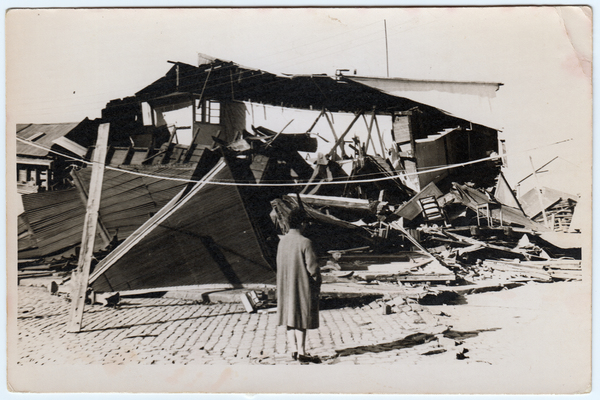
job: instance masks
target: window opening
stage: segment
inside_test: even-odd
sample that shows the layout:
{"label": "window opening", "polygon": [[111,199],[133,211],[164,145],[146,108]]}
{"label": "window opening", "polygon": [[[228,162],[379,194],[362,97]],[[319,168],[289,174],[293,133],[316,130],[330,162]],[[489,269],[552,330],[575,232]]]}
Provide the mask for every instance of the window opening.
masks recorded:
{"label": "window opening", "polygon": [[195,99],[195,117],[196,121],[205,123],[214,124],[220,124],[220,102],[213,100],[204,100],[200,104],[201,100]]}

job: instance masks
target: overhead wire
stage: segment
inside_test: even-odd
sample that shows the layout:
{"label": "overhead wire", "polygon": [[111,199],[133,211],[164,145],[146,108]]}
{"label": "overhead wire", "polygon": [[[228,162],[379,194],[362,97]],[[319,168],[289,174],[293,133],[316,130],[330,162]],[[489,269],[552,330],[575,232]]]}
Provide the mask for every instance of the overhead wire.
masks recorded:
{"label": "overhead wire", "polygon": [[[330,181],[319,182],[320,185],[331,185],[353,183],[370,183],[398,179],[409,176],[415,176],[428,173],[452,169],[487,161],[491,161],[502,158],[507,157],[508,153],[494,155],[461,163],[452,164],[415,172],[396,174],[382,177],[365,179],[350,179],[346,177],[338,178],[334,178]],[[186,182],[187,183],[200,182],[214,185],[229,186],[275,187],[286,186],[284,187],[303,186],[317,183],[309,182],[284,182],[280,183],[274,182],[264,182],[256,183],[232,181],[225,181],[197,180],[149,174],[132,170],[104,165],[106,169],[157,179]],[[93,166],[94,162],[71,156],[57,151],[45,146],[17,137],[17,140],[32,146],[40,148],[75,161]],[[546,145],[547,147],[565,142],[566,141],[560,141]],[[524,153],[530,150],[523,150],[514,154]],[[374,175],[381,175],[381,173],[371,174]]]}

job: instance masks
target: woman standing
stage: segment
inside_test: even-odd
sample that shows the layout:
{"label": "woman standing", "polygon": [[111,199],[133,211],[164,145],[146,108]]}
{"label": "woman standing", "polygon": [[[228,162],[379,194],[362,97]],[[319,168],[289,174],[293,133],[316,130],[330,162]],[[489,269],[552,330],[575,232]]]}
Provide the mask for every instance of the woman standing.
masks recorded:
{"label": "woman standing", "polygon": [[280,240],[277,253],[277,305],[278,324],[287,327],[287,339],[293,349],[297,349],[292,356],[302,362],[310,362],[321,363],[318,357],[307,354],[305,349],[306,329],[317,329],[319,325],[319,297],[321,281],[320,269],[310,240],[302,235],[303,231],[306,226],[306,213],[300,209],[293,209],[289,216],[289,232]]}

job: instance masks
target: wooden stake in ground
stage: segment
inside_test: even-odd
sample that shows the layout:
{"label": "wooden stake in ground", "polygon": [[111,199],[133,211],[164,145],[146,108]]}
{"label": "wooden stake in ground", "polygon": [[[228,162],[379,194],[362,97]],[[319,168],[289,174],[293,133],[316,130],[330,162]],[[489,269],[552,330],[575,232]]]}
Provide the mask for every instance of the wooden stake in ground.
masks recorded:
{"label": "wooden stake in ground", "polygon": [[67,328],[68,332],[79,332],[81,328],[84,307],[96,232],[98,219],[98,212],[99,208],[107,147],[109,128],[109,123],[99,125],[98,135],[93,157],[92,171],[86,212],[86,216],[84,221],[81,247],[78,264],[73,280],[73,284],[71,296],[72,301],[69,324]]}

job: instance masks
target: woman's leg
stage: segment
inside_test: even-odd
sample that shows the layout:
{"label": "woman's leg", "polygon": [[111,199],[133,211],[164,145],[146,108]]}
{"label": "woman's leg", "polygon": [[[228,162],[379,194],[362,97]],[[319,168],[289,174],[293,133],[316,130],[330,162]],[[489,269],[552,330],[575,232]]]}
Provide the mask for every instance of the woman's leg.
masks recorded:
{"label": "woman's leg", "polygon": [[292,353],[297,352],[299,351],[299,347],[296,340],[295,329],[290,327],[287,327],[287,339]]}
{"label": "woman's leg", "polygon": [[296,329],[294,330],[295,334],[295,339],[297,346],[298,355],[305,355],[306,353],[305,348],[306,334],[306,330],[304,329]]}

